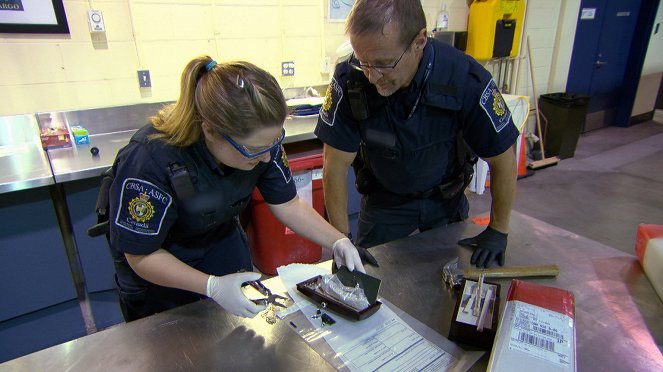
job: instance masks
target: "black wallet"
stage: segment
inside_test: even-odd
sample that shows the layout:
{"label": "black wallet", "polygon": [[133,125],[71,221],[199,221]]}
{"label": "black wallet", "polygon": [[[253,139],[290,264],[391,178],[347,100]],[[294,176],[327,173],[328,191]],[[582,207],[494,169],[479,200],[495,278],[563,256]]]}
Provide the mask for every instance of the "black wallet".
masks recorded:
{"label": "black wallet", "polygon": [[374,314],[380,307],[382,303],[377,298],[379,288],[381,281],[375,277],[356,271],[350,272],[345,266],[341,266],[335,273],[344,286],[353,287],[359,283],[365,294],[370,305],[364,309],[357,309],[345,303],[322,290],[320,287],[322,276],[317,276],[297,284],[297,290],[321,306],[324,302],[325,307],[343,316],[356,320],[362,320]]}

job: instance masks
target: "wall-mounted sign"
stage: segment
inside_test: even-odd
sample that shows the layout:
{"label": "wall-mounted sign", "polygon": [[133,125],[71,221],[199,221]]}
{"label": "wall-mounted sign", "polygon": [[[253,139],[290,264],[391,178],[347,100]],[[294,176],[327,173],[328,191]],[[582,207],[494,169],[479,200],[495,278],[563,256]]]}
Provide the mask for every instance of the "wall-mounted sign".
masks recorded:
{"label": "wall-mounted sign", "polygon": [[328,20],[332,22],[343,22],[346,18],[354,4],[355,0],[329,0],[329,9]]}
{"label": "wall-mounted sign", "polygon": [[68,34],[69,30],[63,4],[63,0],[0,0],[0,33],[57,33]]}
{"label": "wall-mounted sign", "polygon": [[583,20],[591,20],[595,19],[596,12],[596,8],[582,8],[581,11],[581,15],[580,19]]}

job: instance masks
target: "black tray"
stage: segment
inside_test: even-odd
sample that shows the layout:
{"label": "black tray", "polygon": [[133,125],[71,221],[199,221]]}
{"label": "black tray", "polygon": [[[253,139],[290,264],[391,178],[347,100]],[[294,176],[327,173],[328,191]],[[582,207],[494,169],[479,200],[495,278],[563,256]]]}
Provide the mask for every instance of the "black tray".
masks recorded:
{"label": "black tray", "polygon": [[303,294],[319,304],[326,303],[326,308],[327,308],[339,314],[355,320],[362,320],[374,314],[380,307],[382,303],[378,300],[377,300],[366,308],[360,311],[336,299],[321,291],[317,291],[312,287],[317,287],[318,282],[322,279],[322,275],[317,276],[297,284],[297,289]]}

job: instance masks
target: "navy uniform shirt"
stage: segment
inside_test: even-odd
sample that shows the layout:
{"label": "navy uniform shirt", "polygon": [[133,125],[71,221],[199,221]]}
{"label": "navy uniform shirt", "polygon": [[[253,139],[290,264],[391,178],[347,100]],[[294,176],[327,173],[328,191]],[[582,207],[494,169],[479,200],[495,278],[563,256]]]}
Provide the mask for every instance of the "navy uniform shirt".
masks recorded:
{"label": "navy uniform shirt", "polygon": [[[111,244],[116,251],[144,256],[161,248],[167,249],[174,244],[178,246],[178,252],[181,248],[202,249],[212,245],[227,233],[229,224],[234,224],[234,219],[248,203],[256,185],[268,204],[281,204],[291,200],[296,196],[296,189],[282,146],[272,152],[272,160],[268,163],[260,162],[254,169],[246,171],[230,168],[220,168],[202,140],[186,148],[181,148],[168,145],[161,139],[148,140],[149,135],[157,132],[150,124],[137,132],[127,146],[120,150],[114,164],[114,178],[109,195]],[[171,182],[171,169],[173,165],[186,166],[194,191],[192,195],[178,195]]]}
{"label": "navy uniform shirt", "polygon": [[[384,188],[390,191],[402,194],[425,191],[452,178],[456,164],[456,136],[462,127],[462,137],[476,155],[484,158],[499,155],[511,147],[517,139],[519,132],[511,119],[511,115],[490,73],[469,56],[439,41],[428,39],[420,65],[410,85],[388,97],[379,96],[375,88],[361,72],[353,70],[347,61],[338,64],[333,78],[328,88],[315,131],[321,141],[337,149],[348,152],[358,152],[361,143],[371,169]],[[358,83],[362,84],[370,117],[365,119],[355,118],[352,111],[348,86]]]}

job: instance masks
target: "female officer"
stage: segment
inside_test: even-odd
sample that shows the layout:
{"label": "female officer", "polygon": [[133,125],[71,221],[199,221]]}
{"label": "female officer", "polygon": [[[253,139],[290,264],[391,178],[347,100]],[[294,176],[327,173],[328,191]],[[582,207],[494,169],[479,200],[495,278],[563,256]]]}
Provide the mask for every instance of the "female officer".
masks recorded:
{"label": "female officer", "polygon": [[132,137],[130,143],[119,152],[112,168],[114,179],[111,185],[109,199],[110,245],[115,258],[116,276],[124,318],[129,321],[200,299],[205,295],[213,299],[228,312],[250,318],[266,308],[250,301],[241,291],[242,282],[260,279],[260,273],[254,273],[245,235],[238,222],[238,215],[249,201],[252,190],[257,186],[276,217],[297,233],[333,251],[335,261],[352,269],[364,270],[355,247],[343,234],[333,228],[310,206],[298,197],[282,145],[287,108],[280,86],[269,73],[248,62],[217,63],[208,56],[201,56],[189,62],[182,74],[179,100],[163,109]]}

